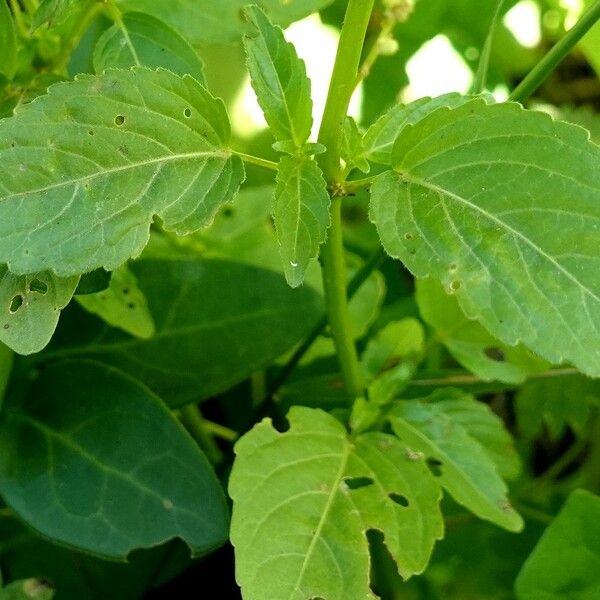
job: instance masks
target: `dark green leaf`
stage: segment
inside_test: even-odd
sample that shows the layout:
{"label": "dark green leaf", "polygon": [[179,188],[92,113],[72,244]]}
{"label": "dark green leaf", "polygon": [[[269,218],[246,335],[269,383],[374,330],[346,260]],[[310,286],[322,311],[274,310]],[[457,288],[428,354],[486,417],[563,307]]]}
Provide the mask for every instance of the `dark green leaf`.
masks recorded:
{"label": "dark green leaf", "polygon": [[0,493],[8,505],[27,523],[48,538],[106,557],[125,558],[133,549],[154,546],[176,536],[185,540],[195,554],[202,554],[222,544],[227,536],[227,508],[219,484],[208,462],[197,446],[156,396],[138,382],[112,368],[90,361],[68,361],[46,367],[23,401],[9,398],[5,403],[4,418],[0,428]]}

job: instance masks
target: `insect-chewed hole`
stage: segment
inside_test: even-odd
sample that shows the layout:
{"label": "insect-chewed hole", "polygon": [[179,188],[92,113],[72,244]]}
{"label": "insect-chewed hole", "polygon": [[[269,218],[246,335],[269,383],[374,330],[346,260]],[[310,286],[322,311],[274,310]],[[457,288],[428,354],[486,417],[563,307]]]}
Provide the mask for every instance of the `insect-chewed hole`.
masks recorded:
{"label": "insect-chewed hole", "polygon": [[190,108],[188,107],[189,108],[185,108],[183,112],[185,118],[191,118],[192,114],[192,112]]}
{"label": "insect-chewed hole", "polygon": [[391,493],[390,492],[389,497],[392,501],[400,506],[404,507],[408,507],[410,503],[407,497],[401,494],[395,493]]}
{"label": "insect-chewed hole", "polygon": [[496,362],[505,362],[505,356],[502,350],[496,347],[489,347],[484,349],[484,353],[487,357]]}
{"label": "insect-chewed hole", "polygon": [[461,287],[461,282],[458,280],[453,280],[450,284],[450,288],[452,291],[456,291],[460,289]]}
{"label": "insect-chewed hole", "polygon": [[14,296],[11,300],[9,308],[10,314],[14,314],[22,307],[24,303],[24,299],[23,295],[19,294]]}
{"label": "insect-chewed hole", "polygon": [[114,121],[117,126],[121,126],[125,123],[125,119],[126,120],[124,115],[117,115],[114,120]]}
{"label": "insect-chewed hole", "polygon": [[442,474],[442,470],[441,468],[443,463],[439,460],[432,457],[426,458],[426,464],[432,474],[436,477],[440,477]]}
{"label": "insect-chewed hole", "polygon": [[42,281],[38,279],[34,279],[30,281],[28,287],[30,292],[36,292],[40,294],[45,295],[48,291],[48,285]]}
{"label": "insect-chewed hole", "polygon": [[357,477],[353,478],[347,478],[343,481],[350,490],[354,490],[369,486],[374,484],[373,479],[366,477]]}
{"label": "insect-chewed hole", "polygon": [[90,136],[94,136],[95,134],[94,130],[90,129],[88,132],[89,137]]}

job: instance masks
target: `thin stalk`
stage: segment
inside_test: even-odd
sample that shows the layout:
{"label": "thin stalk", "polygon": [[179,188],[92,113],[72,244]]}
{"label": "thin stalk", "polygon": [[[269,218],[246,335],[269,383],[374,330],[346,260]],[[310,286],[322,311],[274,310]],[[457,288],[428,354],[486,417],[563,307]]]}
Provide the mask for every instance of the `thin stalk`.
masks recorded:
{"label": "thin stalk", "polygon": [[524,102],[536,91],[583,37],[600,18],[600,0],[597,0],[583,15],[580,19],[565,35],[544,57],[530,72],[511,94],[509,100],[520,102]]}
{"label": "thin stalk", "polygon": [[238,439],[239,435],[236,431],[220,424],[214,422],[207,419],[203,419],[204,430],[213,436],[228,442],[233,443]]}
{"label": "thin stalk", "polygon": [[10,5],[12,9],[13,17],[16,27],[21,37],[29,37],[29,32],[24,22],[23,17],[20,6],[17,0],[10,0]]}
{"label": "thin stalk", "polygon": [[197,406],[193,403],[182,407],[179,412],[181,422],[196,441],[212,464],[218,464],[223,460],[223,455],[218,447],[211,434],[208,430],[205,422]]}
{"label": "thin stalk", "polygon": [[498,22],[505,0],[499,0],[497,7],[491,22],[489,31],[482,50],[478,67],[471,89],[471,94],[480,94],[484,91],[486,86],[492,48]]}
{"label": "thin stalk", "polygon": [[384,20],[379,32],[359,69],[356,81],[355,82],[355,88],[369,75],[376,61],[382,54],[380,46],[380,42],[390,36],[393,31],[397,21],[393,16],[387,16]]}
{"label": "thin stalk", "polygon": [[347,181],[343,182],[343,189],[346,194],[354,193],[354,192],[370,188],[374,182],[377,176],[371,176],[365,178]]}
{"label": "thin stalk", "polygon": [[[328,150],[318,158],[326,179],[330,185],[339,183],[342,172],[340,159],[341,153],[342,131],[351,97],[355,87],[363,47],[368,25],[374,4],[374,0],[349,0],[341,35],[318,140]],[[346,279],[343,244],[341,210],[341,198],[336,196],[332,199],[331,216],[331,226],[321,254],[323,278],[328,318],[341,370],[347,390],[352,401],[363,396],[364,387],[360,365],[351,331],[346,292]]]}
{"label": "thin stalk", "polygon": [[[301,343],[270,385],[267,397],[272,397],[288,379],[317,338],[323,333],[328,323],[328,318],[326,313],[315,325],[303,342]],[[381,263],[385,257],[385,253],[382,248],[378,248],[363,264],[354,276],[348,285],[346,292],[348,299],[351,299],[370,275]]]}
{"label": "thin stalk", "polygon": [[231,150],[232,153],[238,156],[246,163],[251,164],[273,171],[278,171],[278,163],[265,159],[240,152]]}

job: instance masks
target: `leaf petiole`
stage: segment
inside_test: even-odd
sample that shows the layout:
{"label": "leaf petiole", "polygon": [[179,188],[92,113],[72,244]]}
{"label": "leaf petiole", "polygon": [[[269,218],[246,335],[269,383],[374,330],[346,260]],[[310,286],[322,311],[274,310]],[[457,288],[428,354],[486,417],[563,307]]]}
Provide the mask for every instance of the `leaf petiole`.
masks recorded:
{"label": "leaf petiole", "polygon": [[261,167],[273,171],[278,171],[278,164],[275,162],[241,152],[231,150],[232,154],[234,154],[238,156],[246,163]]}

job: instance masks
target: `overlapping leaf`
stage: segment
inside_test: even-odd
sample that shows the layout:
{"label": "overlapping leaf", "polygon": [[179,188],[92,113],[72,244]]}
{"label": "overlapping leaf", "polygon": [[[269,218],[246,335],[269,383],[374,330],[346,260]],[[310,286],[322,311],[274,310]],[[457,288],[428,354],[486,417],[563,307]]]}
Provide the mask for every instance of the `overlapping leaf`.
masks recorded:
{"label": "overlapping leaf", "polygon": [[203,64],[196,51],[177,32],[161,21],[147,14],[131,12],[124,15],[121,21],[106,31],[98,41],[94,53],[94,69],[98,74],[108,68],[126,68],[134,66],[142,66],[152,68],[162,67],[182,76],[191,75],[198,81],[204,84]]}
{"label": "overlapping leaf", "polygon": [[169,72],[139,68],[131,71],[112,70],[98,76],[81,75],[75,82],[54,85],[47,95],[22,108],[16,116],[0,121],[0,161],[3,167],[0,177],[0,261],[8,264],[11,271],[18,274],[50,270],[61,276],[80,274],[101,267],[111,270],[140,253],[148,240],[150,223],[157,214],[167,229],[183,235],[208,224],[221,204],[233,198],[244,176],[242,162],[227,149],[230,133],[229,122],[222,102],[215,99],[191,77],[181,77]]}
{"label": "overlapping leaf", "polygon": [[[390,413],[389,418],[393,430],[412,450],[423,453],[440,483],[457,501],[478,516],[511,531],[519,531],[524,524],[508,500],[506,487],[498,472],[495,462],[498,456],[498,441],[502,442],[507,436],[499,431],[502,426],[500,421],[489,416],[482,417],[481,410],[473,406],[469,407],[467,403],[476,403],[475,399],[467,396],[458,401],[455,395],[444,390],[433,396],[430,403],[417,400],[400,402]],[[489,451],[480,443],[492,440]],[[476,434],[469,429],[473,423]],[[509,460],[516,460],[513,454]]]}
{"label": "overlapping leaf", "polygon": [[295,407],[289,413],[290,430],[280,435],[267,420],[259,424],[236,445],[236,459],[230,482],[230,493],[234,501],[231,537],[236,549],[236,575],[246,600],[261,600],[265,598],[344,600],[351,598],[375,598],[369,587],[369,549],[366,536],[367,529],[377,529],[383,532],[387,546],[404,578],[420,572],[426,567],[434,543],[443,533],[438,504],[440,496],[439,488],[421,460],[412,460],[407,448],[391,435],[373,433],[360,436],[351,443],[343,426],[332,417],[321,411]]}
{"label": "overlapping leaf", "polygon": [[600,148],[589,141],[586,130],[553,120],[545,114],[526,111],[516,104],[488,105],[479,98],[454,109],[440,108],[414,125],[404,128],[393,150],[393,171],[379,176],[372,189],[371,217],[389,254],[402,260],[418,277],[435,276],[455,295],[467,316],[477,318],[492,334],[510,346],[520,342],[551,362],[571,361],[588,375],[600,376],[600,170]]}
{"label": "overlapping leaf", "polygon": [[227,537],[227,510],[224,495],[208,462],[197,446],[158,398],[138,382],[109,367],[90,361],[67,361],[48,367],[40,376],[24,400],[10,399],[6,401],[0,426],[0,493],[7,504],[27,523],[45,536],[83,550],[107,557],[125,558],[132,549],[154,546],[174,537],[183,538],[195,554],[207,552],[224,542]]}

